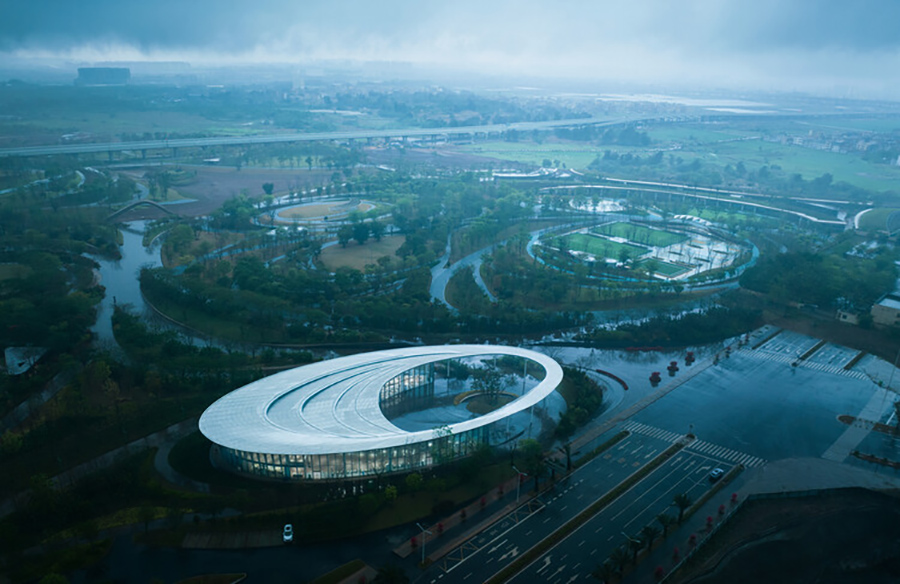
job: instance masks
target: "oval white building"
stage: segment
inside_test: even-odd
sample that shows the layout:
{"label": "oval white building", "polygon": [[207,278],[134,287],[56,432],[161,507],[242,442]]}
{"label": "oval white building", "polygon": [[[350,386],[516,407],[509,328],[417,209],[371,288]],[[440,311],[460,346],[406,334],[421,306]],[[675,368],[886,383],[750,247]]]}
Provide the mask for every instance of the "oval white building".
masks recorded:
{"label": "oval white building", "polygon": [[[201,416],[199,426],[202,433],[214,443],[214,461],[228,470],[265,478],[293,480],[343,480],[414,471],[467,456],[491,440],[491,427],[535,406],[554,392],[564,376],[558,362],[540,353],[515,347],[480,345],[449,345],[396,349],[349,356],[311,364],[266,377],[227,394],[211,405]],[[435,365],[448,360],[510,356],[524,359],[526,367],[541,368],[542,380],[504,406],[478,417],[425,430],[406,431],[393,424],[384,413],[401,409],[408,403],[423,403],[434,395]]]}

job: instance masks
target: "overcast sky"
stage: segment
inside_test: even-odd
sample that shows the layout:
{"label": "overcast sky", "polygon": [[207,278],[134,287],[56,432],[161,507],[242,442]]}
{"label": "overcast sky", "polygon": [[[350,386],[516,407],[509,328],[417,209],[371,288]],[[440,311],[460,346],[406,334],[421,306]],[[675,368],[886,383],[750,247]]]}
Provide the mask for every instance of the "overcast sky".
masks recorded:
{"label": "overcast sky", "polygon": [[179,60],[199,64],[225,61],[306,63],[314,59],[386,60],[445,65],[456,69],[565,78],[705,86],[839,92],[900,99],[900,0],[647,0],[617,1],[597,0],[547,1],[525,0],[325,0],[0,0],[0,56],[58,56],[74,60]]}

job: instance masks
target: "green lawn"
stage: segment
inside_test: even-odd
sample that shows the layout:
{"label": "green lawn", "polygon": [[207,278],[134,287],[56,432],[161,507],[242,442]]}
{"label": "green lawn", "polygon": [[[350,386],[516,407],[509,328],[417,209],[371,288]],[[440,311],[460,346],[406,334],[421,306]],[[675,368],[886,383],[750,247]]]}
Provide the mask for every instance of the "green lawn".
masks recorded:
{"label": "green lawn", "polygon": [[620,259],[624,253],[628,259],[634,259],[650,251],[646,248],[627,243],[619,243],[597,236],[578,233],[565,236],[565,243],[569,250],[586,252],[597,257]]}
{"label": "green lawn", "polygon": [[607,236],[624,238],[633,243],[657,247],[665,247],[679,243],[689,239],[686,235],[659,230],[632,223],[620,222],[603,225],[590,230],[594,233]]}
{"label": "green lawn", "polygon": [[[520,142],[482,142],[456,147],[461,151],[506,160],[530,164],[539,165],[546,159],[562,161],[569,168],[584,169],[595,159],[612,147],[601,147],[588,144],[554,143],[544,143],[540,144],[529,141]],[[622,150],[619,146],[615,150]]]}
{"label": "green lawn", "polygon": [[886,230],[888,218],[894,213],[900,212],[900,209],[892,208],[876,208],[864,213],[861,217],[859,223],[859,229],[865,231],[869,231]]}
{"label": "green lawn", "polygon": [[759,140],[744,141],[702,145],[702,147],[687,147],[676,154],[687,160],[698,158],[709,163],[721,166],[742,162],[750,170],[755,170],[764,165],[779,165],[786,174],[800,173],[806,181],[830,172],[836,182],[843,181],[856,186],[876,191],[895,190],[900,189],[900,167],[871,163],[854,154],[844,154]]}
{"label": "green lawn", "polygon": [[635,266],[639,268],[644,268],[649,263],[653,263],[654,273],[657,273],[667,277],[675,277],[688,271],[689,269],[682,266],[659,260],[655,260],[651,258],[643,259],[635,263]]}

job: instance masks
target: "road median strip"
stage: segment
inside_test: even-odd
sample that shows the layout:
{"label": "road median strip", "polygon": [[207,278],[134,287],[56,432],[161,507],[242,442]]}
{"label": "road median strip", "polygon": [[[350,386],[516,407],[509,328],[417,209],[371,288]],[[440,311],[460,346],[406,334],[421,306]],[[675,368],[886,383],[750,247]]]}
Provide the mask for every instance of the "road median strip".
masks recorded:
{"label": "road median strip", "polygon": [[489,584],[501,584],[517,574],[592,518],[603,509],[625,493],[686,446],[685,440],[672,445],[652,460],[632,474],[584,510],[556,530],[486,581]]}

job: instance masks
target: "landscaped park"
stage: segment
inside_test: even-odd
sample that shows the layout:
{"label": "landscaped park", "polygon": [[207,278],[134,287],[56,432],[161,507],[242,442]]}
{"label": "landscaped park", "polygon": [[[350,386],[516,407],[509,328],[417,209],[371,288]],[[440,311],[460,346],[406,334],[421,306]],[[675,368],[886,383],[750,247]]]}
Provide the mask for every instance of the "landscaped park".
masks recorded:
{"label": "landscaped park", "polygon": [[[592,272],[600,265],[599,273],[618,267],[622,277],[670,280],[685,280],[713,270],[726,271],[736,275],[748,260],[749,242],[740,243],[721,239],[709,231],[684,222],[659,222],[653,228],[642,222],[614,220],[597,226],[542,237],[542,244],[592,267]],[[628,277],[624,275],[623,268],[630,268]]]}

